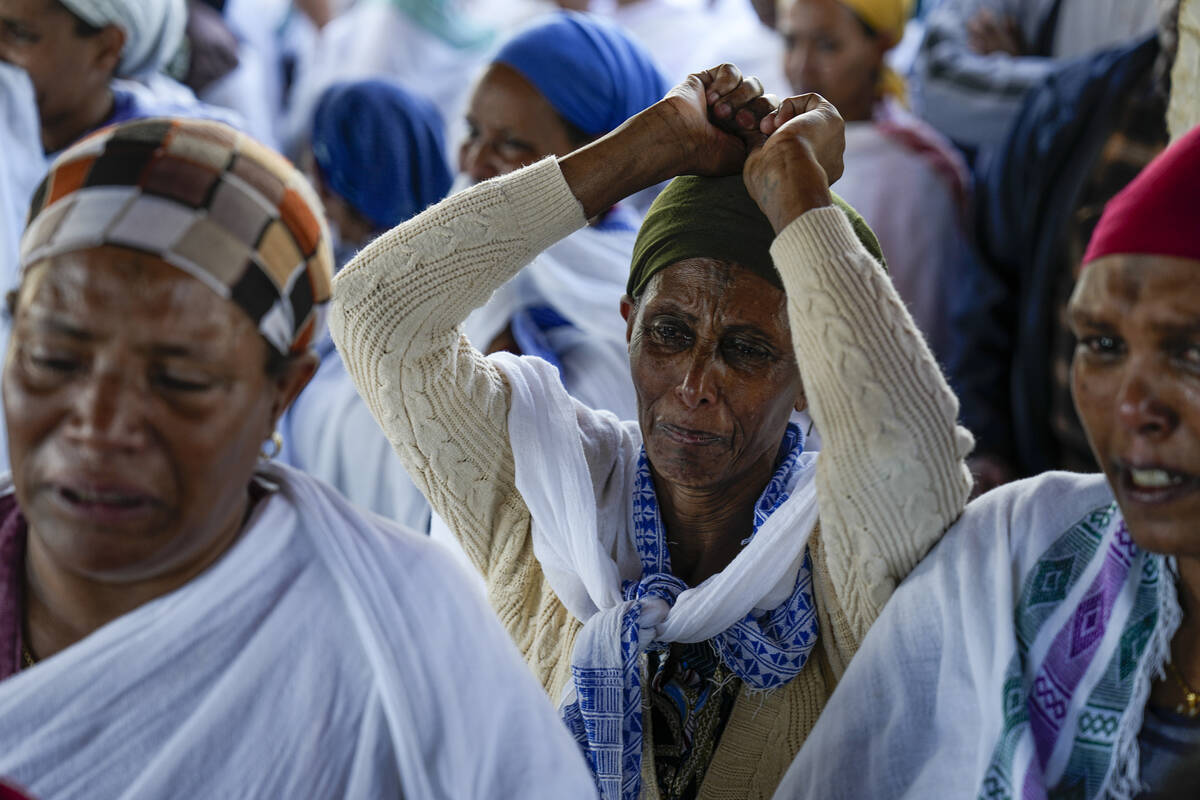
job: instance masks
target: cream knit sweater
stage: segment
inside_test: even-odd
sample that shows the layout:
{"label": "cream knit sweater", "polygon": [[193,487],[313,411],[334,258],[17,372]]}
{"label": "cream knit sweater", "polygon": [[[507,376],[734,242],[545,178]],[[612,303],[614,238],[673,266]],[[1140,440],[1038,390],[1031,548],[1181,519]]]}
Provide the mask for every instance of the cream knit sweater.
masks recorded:
{"label": "cream knit sweater", "polygon": [[[700,798],[769,798],[814,723],[833,687],[894,588],[961,512],[971,483],[962,459],[971,447],[970,434],[955,425],[957,403],[887,277],[862,248],[841,210],[826,208],[805,213],[777,237],[771,252],[787,291],[790,326],[812,413],[824,440],[816,477],[821,521],[811,545],[821,632],[817,655],[789,685],[769,693],[743,692],[734,706],[704,781]],[[346,267],[335,281],[330,328],[356,385],[417,484],[485,577],[490,602],[556,703],[569,676],[569,657],[580,625],[552,592],[533,553],[529,512],[517,490],[507,428],[510,393],[502,373],[462,337],[459,326],[469,313],[543,249],[585,224],[583,212],[552,158],[452,197],[377,239]],[[652,757],[646,758],[643,797],[657,796]],[[654,733],[645,730],[647,756]]]}

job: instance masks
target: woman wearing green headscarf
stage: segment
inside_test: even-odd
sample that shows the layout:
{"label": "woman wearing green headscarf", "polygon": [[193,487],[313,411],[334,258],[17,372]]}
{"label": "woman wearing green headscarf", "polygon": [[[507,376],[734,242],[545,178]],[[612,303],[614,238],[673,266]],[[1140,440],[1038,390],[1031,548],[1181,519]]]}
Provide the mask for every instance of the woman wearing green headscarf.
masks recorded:
{"label": "woman wearing green headscarf", "polygon": [[[754,80],[728,65],[689,77],[661,101],[579,151],[476,185],[387,233],[361,253],[337,278],[331,330],[354,380],[418,484],[484,575],[491,601],[586,754],[603,798],[769,797],[892,588],[960,513],[971,482],[962,462],[971,437],[955,425],[956,402],[883,270],[870,229],[827,188],[842,170],[842,121],[818,95],[790,98],[775,109]],[[632,192],[679,175],[652,206],[640,231],[622,313],[626,321],[639,420],[624,423],[570,400],[551,365],[533,357],[482,356],[460,333],[460,321],[538,252]],[[805,431],[790,421],[797,410],[809,409],[824,438],[820,454],[804,450]]]}

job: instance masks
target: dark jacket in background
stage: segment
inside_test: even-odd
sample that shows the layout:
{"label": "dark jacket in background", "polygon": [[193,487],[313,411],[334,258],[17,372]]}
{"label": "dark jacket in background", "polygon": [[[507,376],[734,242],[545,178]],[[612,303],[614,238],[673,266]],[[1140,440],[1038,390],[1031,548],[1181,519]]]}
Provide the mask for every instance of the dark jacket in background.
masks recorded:
{"label": "dark jacket in background", "polygon": [[1067,63],[1026,95],[1021,109],[1000,146],[984,154],[977,166],[975,221],[979,259],[963,277],[952,302],[950,348],[946,356],[950,380],[962,403],[962,421],[977,437],[976,453],[996,454],[1010,462],[1022,477],[1059,466],[1050,424],[1052,325],[1059,310],[1055,290],[1063,270],[1073,269],[1067,251],[1068,224],[1105,143],[1121,119],[1124,97],[1153,71],[1160,49],[1155,35],[1128,46]]}

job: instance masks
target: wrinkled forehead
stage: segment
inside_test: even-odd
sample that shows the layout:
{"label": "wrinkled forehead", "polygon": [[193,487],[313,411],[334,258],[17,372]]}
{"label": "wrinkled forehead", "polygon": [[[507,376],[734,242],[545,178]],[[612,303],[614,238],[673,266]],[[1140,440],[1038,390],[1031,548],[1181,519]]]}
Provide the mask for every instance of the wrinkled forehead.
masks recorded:
{"label": "wrinkled forehead", "polygon": [[1070,313],[1097,316],[1105,315],[1126,317],[1140,313],[1168,313],[1176,317],[1193,317],[1200,323],[1200,261],[1170,256],[1138,254],[1114,254],[1093,261],[1083,269],[1069,304]]}
{"label": "wrinkled forehead", "polygon": [[763,327],[775,327],[781,322],[786,324],[785,293],[758,274],[734,262],[720,259],[699,257],[678,261],[658,272],[650,278],[639,300],[639,306],[650,311],[673,309],[687,313],[716,315],[726,324],[754,324]]}
{"label": "wrinkled forehead", "polygon": [[15,314],[17,319],[70,319],[74,325],[106,332],[126,330],[148,334],[156,330],[187,332],[200,337],[213,336],[222,331],[231,334],[255,334],[255,328],[237,306],[195,278],[152,255],[116,246],[104,246],[75,251],[39,261],[26,270],[16,297]]}

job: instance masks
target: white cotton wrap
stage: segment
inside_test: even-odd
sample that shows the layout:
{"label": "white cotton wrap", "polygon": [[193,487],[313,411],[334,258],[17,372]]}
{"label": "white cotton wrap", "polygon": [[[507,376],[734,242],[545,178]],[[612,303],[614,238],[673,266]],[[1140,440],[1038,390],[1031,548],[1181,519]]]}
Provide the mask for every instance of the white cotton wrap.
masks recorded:
{"label": "white cotton wrap", "polygon": [[[516,484],[531,512],[534,551],[554,592],[573,615],[586,623],[580,641],[618,644],[619,619],[628,605],[622,594],[622,581],[642,578],[642,568],[632,525],[632,492],[642,440],[636,421],[619,422],[612,414],[590,410],[567,395],[554,368],[542,360],[502,353],[492,356],[513,389],[509,427],[516,468]],[[818,514],[814,477],[816,457],[810,454],[807,466],[797,471],[788,501],[775,511],[750,542],[724,570],[681,594],[668,610],[663,603],[642,620],[651,629],[649,642],[700,642],[720,634],[753,611],[761,613],[781,605],[791,594]],[[609,660],[590,650],[587,644],[576,646],[575,659]],[[612,636],[591,635],[604,626]],[[586,624],[599,614],[607,620]]]}
{"label": "white cotton wrap", "polygon": [[[302,473],[271,463],[259,472],[279,489],[258,503],[239,539],[221,559],[178,590],[146,603],[37,665],[0,682],[0,775],[41,798],[139,800],[162,798],[466,798],[594,798],[593,782],[578,750],[483,599],[435,543],[354,508],[333,489]],[[0,475],[0,494],[11,490],[11,480]]]}
{"label": "white cotton wrap", "polygon": [[187,18],[186,0],[59,0],[68,10],[91,25],[101,27],[112,24],[123,30],[127,38],[116,72],[118,78],[144,78],[161,71],[174,55],[182,42]]}

